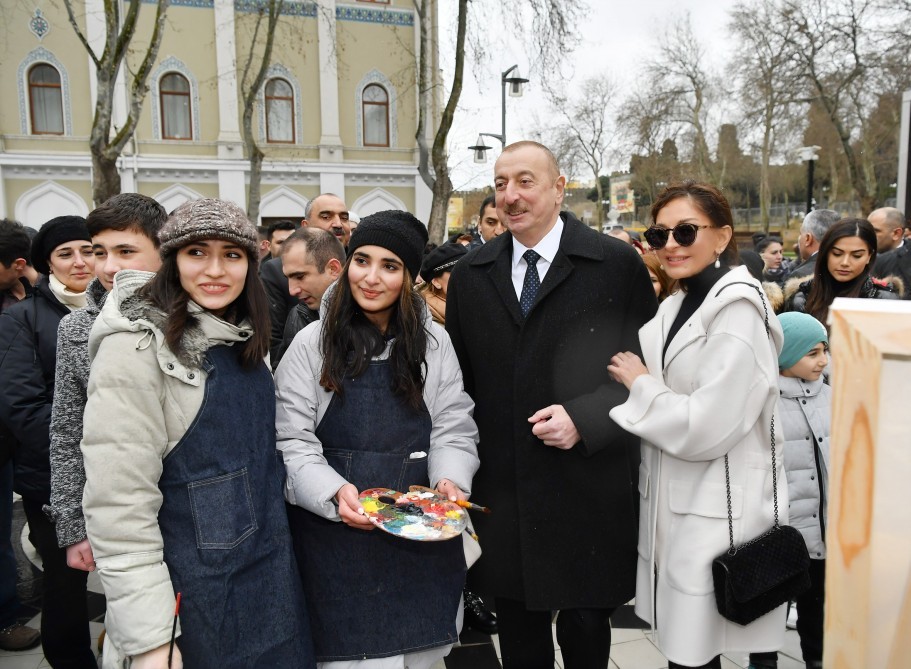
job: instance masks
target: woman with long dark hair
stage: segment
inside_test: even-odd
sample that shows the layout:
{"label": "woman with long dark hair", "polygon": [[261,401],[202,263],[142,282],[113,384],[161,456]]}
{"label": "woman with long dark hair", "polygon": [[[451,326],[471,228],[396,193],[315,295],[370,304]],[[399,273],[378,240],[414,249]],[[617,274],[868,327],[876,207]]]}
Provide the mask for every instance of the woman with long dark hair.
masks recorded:
{"label": "woman with long dark hair", "polygon": [[[160,233],[162,265],[158,274],[121,270],[90,335],[89,352],[92,362],[82,446],[87,478],[83,503],[88,536],[107,599],[105,667],[130,656],[133,668],[198,667],[306,667],[314,665],[304,602],[282,499],[283,470],[275,448],[273,379],[265,362],[269,346],[268,303],[257,273],[258,233],[240,208],[229,202],[203,199],[188,202],[174,210]],[[176,593],[181,593],[179,632],[172,662],[169,658]]]}
{"label": "woman with long dark hair", "polygon": [[[728,621],[717,611],[711,567],[713,559],[728,550],[731,538],[739,544],[765,532],[773,523],[771,427],[778,399],[778,352],[782,343],[781,329],[758,282],[744,266],[732,267],[737,257],[731,210],[723,194],[711,184],[686,181],[670,184],[654,202],[651,212],[654,223],[644,234],[670,278],[677,280],[680,289],[661,303],[655,317],[638,332],[645,362],[632,352],[616,354],[607,370],[630,390],[629,400],[609,412],[616,424],[642,438],[642,460],[639,471],[640,519],[636,612],[656,629],[655,641],[673,669],[684,667],[721,669],[720,655],[729,652],[750,652],[753,667],[773,667],[784,636],[785,618],[784,606],[744,626]],[[780,514],[787,517],[787,493],[780,451],[776,463]]]}
{"label": "woman with long dark hair", "polygon": [[357,500],[359,491],[378,486],[406,492],[411,485],[431,485],[451,499],[465,499],[478,464],[476,450],[477,430],[471,416],[473,404],[463,389],[461,372],[447,332],[430,318],[424,302],[413,286],[427,238],[425,226],[408,212],[384,211],[365,217],[350,240],[348,260],[337,282],[324,294],[321,319],[299,332],[276,371],[278,447],[283,451],[288,477],[286,488],[293,539],[310,611],[317,659],[321,667],[395,667],[428,668],[444,657],[458,637],[460,599],[467,567],[461,541],[411,542],[374,529]]}
{"label": "woman with long dark hair", "polygon": [[829,308],[836,297],[870,298],[877,299],[899,299],[903,288],[898,279],[881,280],[873,278],[870,274],[877,257],[877,243],[875,230],[866,219],[841,219],[831,227],[821,240],[813,277],[790,280],[785,289],[786,306],[784,310],[809,313],[826,326]]}

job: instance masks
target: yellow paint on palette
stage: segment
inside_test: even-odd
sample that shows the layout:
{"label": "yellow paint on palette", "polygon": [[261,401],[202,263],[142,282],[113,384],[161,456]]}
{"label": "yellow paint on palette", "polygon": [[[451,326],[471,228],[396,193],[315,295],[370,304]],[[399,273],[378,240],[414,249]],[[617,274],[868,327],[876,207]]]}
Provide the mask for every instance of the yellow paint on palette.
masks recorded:
{"label": "yellow paint on palette", "polygon": [[379,505],[376,501],[371,499],[368,499],[363,501],[362,505],[365,512],[370,513],[375,513],[379,509]]}
{"label": "yellow paint on palette", "polygon": [[447,511],[445,515],[446,515],[447,518],[453,519],[455,520],[461,518],[463,512],[459,510],[454,510],[450,511]]}

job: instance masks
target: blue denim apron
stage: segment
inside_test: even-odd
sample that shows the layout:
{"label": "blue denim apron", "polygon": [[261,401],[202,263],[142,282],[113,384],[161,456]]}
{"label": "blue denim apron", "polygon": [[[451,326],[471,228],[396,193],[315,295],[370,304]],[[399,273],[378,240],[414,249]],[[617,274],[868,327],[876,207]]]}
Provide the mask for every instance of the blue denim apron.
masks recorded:
{"label": "blue denim apron", "polygon": [[177,641],[186,667],[197,669],[315,667],[306,607],[294,562],[282,492],[284,469],[275,446],[274,418],[275,412],[273,380],[264,363],[251,370],[240,367],[239,347],[220,346],[209,349],[204,367],[208,375],[202,405],[189,430],[165,459],[159,486],[164,498],[158,518],[164,541],[164,556],[175,592],[182,592],[180,615],[182,633]]}
{"label": "blue denim apron", "polygon": [[[363,531],[330,521],[297,507],[289,507],[292,535],[308,603],[318,662],[390,657],[457,642],[455,623],[466,570],[461,539],[438,542],[417,542],[395,537],[379,530]],[[362,376],[344,381],[344,399],[335,394],[315,433],[332,468],[360,490],[383,486],[405,492],[410,485],[428,485],[427,457],[410,458],[411,453],[430,450],[431,419],[425,406],[418,412],[393,395],[391,365],[384,360],[372,363]]]}

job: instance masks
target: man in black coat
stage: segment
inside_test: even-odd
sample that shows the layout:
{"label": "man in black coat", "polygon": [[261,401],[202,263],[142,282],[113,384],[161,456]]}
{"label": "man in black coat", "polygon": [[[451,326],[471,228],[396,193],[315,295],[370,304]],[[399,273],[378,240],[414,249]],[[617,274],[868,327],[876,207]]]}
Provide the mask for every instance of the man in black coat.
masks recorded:
{"label": "man in black coat", "polygon": [[657,305],[645,265],[629,245],[590,230],[569,213],[560,212],[565,182],[549,149],[535,142],[518,142],[505,148],[495,166],[496,211],[510,231],[472,251],[454,268],[448,288],[446,325],[460,361],[467,390],[476,403],[474,416],[479,428],[481,468],[472,486],[475,499],[493,509],[492,515],[474,518],[484,546],[484,557],[471,569],[472,585],[495,600],[504,668],[554,667],[550,611],[558,609],[557,636],[566,667],[607,667],[610,645],[609,613],[634,596],[637,551],[638,481],[639,441],[612,422],[607,413],[627,398],[626,389],[609,378],[606,367],[612,355],[628,348],[639,351],[638,329],[656,313]]}

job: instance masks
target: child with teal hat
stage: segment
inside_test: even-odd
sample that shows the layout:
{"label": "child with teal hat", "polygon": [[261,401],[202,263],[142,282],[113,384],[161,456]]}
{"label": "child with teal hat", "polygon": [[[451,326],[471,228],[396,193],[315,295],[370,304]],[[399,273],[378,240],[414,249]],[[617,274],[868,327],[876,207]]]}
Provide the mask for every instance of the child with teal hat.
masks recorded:
{"label": "child with teal hat", "polygon": [[784,335],[784,342],[779,358],[780,377],[779,420],[784,438],[783,454],[789,494],[789,523],[802,533],[811,559],[811,589],[796,600],[797,612],[797,626],[803,658],[808,668],[822,668],[824,591],[825,571],[829,449],[832,397],[831,388],[823,380],[823,372],[828,363],[828,337],[825,327],[811,315],[798,312],[788,312],[778,316]]}

